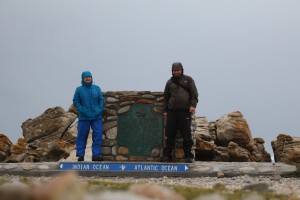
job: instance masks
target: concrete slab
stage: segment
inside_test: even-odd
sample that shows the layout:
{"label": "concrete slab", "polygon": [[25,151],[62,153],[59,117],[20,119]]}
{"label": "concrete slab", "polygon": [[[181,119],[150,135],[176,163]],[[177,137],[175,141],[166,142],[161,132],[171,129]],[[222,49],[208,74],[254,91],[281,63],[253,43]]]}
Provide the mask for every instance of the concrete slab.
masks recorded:
{"label": "concrete slab", "polygon": [[29,176],[54,176],[67,171],[75,171],[82,176],[99,176],[108,177],[112,176],[125,177],[161,177],[165,176],[172,177],[192,177],[215,176],[219,173],[223,173],[225,177],[248,175],[250,176],[273,175],[280,175],[284,173],[292,172],[296,171],[296,167],[294,166],[283,163],[269,163],[247,162],[201,162],[197,161],[194,163],[169,163],[129,162],[60,162],[22,163],[0,163],[0,176],[6,174],[10,175]]}

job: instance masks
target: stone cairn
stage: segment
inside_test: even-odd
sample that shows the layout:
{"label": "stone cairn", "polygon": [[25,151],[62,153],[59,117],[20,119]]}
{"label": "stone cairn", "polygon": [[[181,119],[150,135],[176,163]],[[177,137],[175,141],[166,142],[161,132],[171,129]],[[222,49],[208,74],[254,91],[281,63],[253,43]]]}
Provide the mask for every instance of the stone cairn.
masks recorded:
{"label": "stone cairn", "polygon": [[[163,107],[164,101],[163,94],[162,92],[136,91],[127,91],[123,92],[104,92],[103,95],[105,99],[105,111],[103,117],[103,137],[102,152],[104,160],[117,161],[158,161],[162,155],[162,150],[164,146],[164,139],[161,144],[152,148],[149,155],[145,156],[135,156],[131,155],[128,147],[120,145],[117,141],[118,133],[118,116],[129,112],[132,106],[138,104],[142,104],[153,105],[153,112],[157,113],[161,115]],[[176,144],[174,154],[174,158],[177,160],[184,158],[182,146],[182,140],[179,133],[176,139]],[[162,136],[160,136],[164,138],[164,131],[165,130],[161,130]],[[164,129],[165,125],[165,120],[162,128]],[[154,138],[148,138],[148,140],[152,140]],[[193,122],[193,127],[196,125]],[[192,128],[193,131],[196,128]]]}

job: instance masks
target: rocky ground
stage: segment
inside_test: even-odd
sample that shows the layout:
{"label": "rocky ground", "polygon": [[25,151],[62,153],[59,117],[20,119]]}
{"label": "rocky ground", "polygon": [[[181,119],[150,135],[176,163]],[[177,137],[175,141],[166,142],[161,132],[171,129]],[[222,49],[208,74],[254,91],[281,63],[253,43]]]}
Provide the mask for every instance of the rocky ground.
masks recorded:
{"label": "rocky ground", "polygon": [[[268,199],[262,195],[254,196],[266,192],[272,192],[278,194],[287,194],[290,200],[300,199],[300,178],[283,178],[279,175],[271,176],[252,177],[247,175],[244,176],[228,177],[221,178],[213,177],[181,178],[177,177],[147,178],[142,178],[98,177],[82,177],[75,174],[68,174],[64,176],[56,178],[52,177],[24,177],[4,175],[0,177],[0,194],[2,197],[11,190],[7,188],[13,188],[14,192],[21,193],[17,190],[24,192],[24,188],[36,188],[30,191],[36,196],[59,194],[66,192],[69,195],[73,194],[73,198],[64,198],[64,200],[76,198],[74,199],[117,199],[135,199],[139,200],[146,199],[186,199],[179,195],[169,194],[167,190],[164,196],[164,189],[158,188],[164,185],[173,186],[187,186],[195,188],[221,188],[228,191],[243,190],[250,190],[258,192],[250,198],[257,199]],[[91,194],[87,194],[85,190],[84,192],[79,185],[84,185],[91,184],[93,182],[95,187],[97,187],[95,183],[103,182],[114,183],[123,183],[135,185],[135,188],[132,188],[127,191],[107,193],[99,195]],[[211,199],[220,200],[227,198],[218,195]],[[54,197],[46,199],[62,199]],[[43,195],[41,191],[47,191]],[[200,195],[197,199],[202,199]],[[45,197],[41,197],[40,199],[45,199]],[[245,200],[249,198],[241,198]],[[32,187],[33,184],[37,187]]]}
{"label": "rocky ground", "polygon": [[[190,186],[206,188],[213,188],[216,184],[220,184],[224,185],[228,189],[233,190],[238,189],[242,189],[246,186],[252,184],[263,183],[267,184],[270,191],[275,191],[275,192],[288,194],[293,193],[300,195],[300,178],[281,178],[280,176],[262,177],[252,177],[245,175],[246,176],[241,176],[226,178],[207,177],[187,178],[172,177],[154,178],[120,178],[116,177],[106,178],[101,178],[101,180],[120,182],[141,183],[148,182],[146,183],[166,184],[173,185]],[[89,178],[83,177],[78,177],[84,181]]]}
{"label": "rocky ground", "polygon": [[[116,177],[110,178],[101,178],[101,180],[112,181],[116,182],[144,183],[152,183],[166,185],[164,184],[171,185],[190,186],[200,188],[215,188],[218,184],[221,188],[223,185],[226,189],[234,191],[234,190],[247,189],[255,190],[261,192],[265,192],[270,191],[274,192],[278,194],[294,194],[300,199],[300,178],[282,178],[279,176],[261,177],[252,177],[245,175],[246,176],[241,176],[226,178],[209,177],[185,178],[174,178],[170,177],[156,178],[147,178],[149,179],[141,178],[121,178]],[[79,179],[85,180],[88,178],[82,177]]]}

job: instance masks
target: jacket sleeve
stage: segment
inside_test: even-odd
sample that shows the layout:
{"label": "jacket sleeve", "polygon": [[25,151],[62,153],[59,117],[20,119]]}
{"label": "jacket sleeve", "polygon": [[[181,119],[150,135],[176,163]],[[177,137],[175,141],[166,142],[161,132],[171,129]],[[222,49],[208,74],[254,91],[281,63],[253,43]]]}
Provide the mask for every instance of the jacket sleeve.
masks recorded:
{"label": "jacket sleeve", "polygon": [[168,104],[170,97],[170,91],[168,82],[170,81],[168,81],[165,86],[164,93],[164,103],[163,112],[167,112],[168,110]]}
{"label": "jacket sleeve", "polygon": [[196,108],[198,101],[198,92],[194,81],[191,77],[190,84],[190,100],[189,104],[191,104],[188,106]]}
{"label": "jacket sleeve", "polygon": [[73,99],[73,104],[79,113],[82,113],[80,114],[84,113],[84,107],[82,105],[80,96],[79,91],[79,89],[77,88],[74,94]]}

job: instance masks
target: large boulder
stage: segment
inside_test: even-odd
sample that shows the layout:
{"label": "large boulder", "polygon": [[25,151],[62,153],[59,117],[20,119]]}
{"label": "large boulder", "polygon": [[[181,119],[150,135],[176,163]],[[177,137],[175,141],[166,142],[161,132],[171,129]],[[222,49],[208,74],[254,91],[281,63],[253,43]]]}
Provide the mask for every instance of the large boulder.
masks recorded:
{"label": "large boulder", "polygon": [[6,158],[6,157],[10,155],[10,149],[13,144],[12,143],[9,139],[8,137],[3,134],[0,133],[0,162],[4,161]]}
{"label": "large boulder", "polygon": [[251,152],[250,157],[251,161],[260,162],[271,162],[271,156],[265,149],[264,145],[265,141],[264,142],[263,138],[254,138],[253,141],[254,146],[254,150]]}
{"label": "large boulder", "polygon": [[19,138],[16,144],[11,146],[10,151],[11,155],[6,158],[5,162],[13,163],[12,162],[18,163],[23,161],[27,154],[27,144],[25,139],[23,138]]}
{"label": "large boulder", "polygon": [[68,110],[68,112],[74,113],[74,114],[78,115],[79,113],[75,107],[74,104],[71,104]]}
{"label": "large boulder", "polygon": [[78,115],[66,111],[60,107],[48,108],[44,113],[39,116],[33,119],[29,119],[25,121],[22,125],[23,133],[24,138],[18,140],[17,144],[12,146],[10,150],[11,155],[6,158],[5,162],[35,162],[46,161],[44,162],[58,161],[69,156],[71,151],[76,147],[74,146],[77,134],[77,130],[76,127],[72,126]]}
{"label": "large boulder", "polygon": [[209,128],[210,130],[210,124],[206,118],[204,117],[196,117],[195,122],[195,131],[194,135],[195,143],[195,158],[196,160],[209,161],[213,160],[213,152],[215,135],[210,133]]}
{"label": "large boulder", "polygon": [[228,147],[229,161],[234,162],[249,162],[251,161],[250,156],[250,152],[243,148],[238,146],[239,145],[233,142],[230,142],[228,145]]}
{"label": "large boulder", "polygon": [[75,120],[76,120],[77,116],[76,114],[70,112],[66,112],[63,108],[59,107],[53,107],[55,108],[50,108],[45,111],[44,113],[37,117],[33,119],[29,119],[25,121],[22,125],[23,135],[27,143],[33,142],[33,141],[37,140],[41,141],[46,141],[50,142],[51,141],[60,139],[61,137]]}
{"label": "large boulder", "polygon": [[[84,156],[85,161],[91,161],[92,159],[92,133],[90,132],[88,136],[87,141],[85,153],[85,158]],[[76,149],[75,148],[69,153],[71,154],[67,157],[65,157],[59,160],[62,162],[72,162],[77,161],[76,153]],[[77,127],[77,123],[73,126],[76,127]]]}
{"label": "large boulder", "polygon": [[221,118],[215,121],[208,122],[205,117],[196,117],[195,121],[196,123],[195,133],[194,137],[195,141],[195,159],[203,161],[213,161],[236,162],[248,162],[252,161],[259,162],[271,162],[271,158],[270,154],[265,151],[264,144],[264,140],[261,138],[255,138],[253,139],[248,125],[241,112],[237,111],[222,116]]}
{"label": "large boulder", "polygon": [[74,145],[62,140],[56,140],[58,141],[46,142],[45,142],[36,149],[36,152],[39,156],[40,157],[40,161],[49,162],[54,162],[58,161],[63,158],[67,158],[70,154],[70,152],[74,149]]}
{"label": "large boulder", "polygon": [[68,143],[73,144],[75,145],[78,131],[77,130],[77,123],[76,123],[72,125],[66,130],[66,132],[62,134],[61,139],[68,142]]}
{"label": "large boulder", "polygon": [[300,163],[300,137],[293,137],[289,135],[285,134],[279,134],[276,141],[272,141],[271,143],[274,154],[274,158],[276,162],[282,162],[289,163],[293,162]]}
{"label": "large boulder", "polygon": [[217,145],[224,146],[229,146],[227,145],[231,142],[237,143],[240,146],[247,148],[245,149],[253,150],[253,144],[251,144],[252,138],[251,132],[250,130],[247,122],[240,111],[236,111],[228,114],[223,115],[221,118],[216,121],[216,126],[217,130],[216,139]]}

